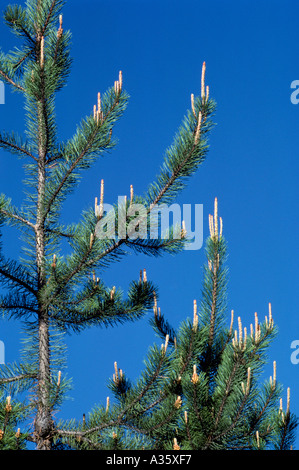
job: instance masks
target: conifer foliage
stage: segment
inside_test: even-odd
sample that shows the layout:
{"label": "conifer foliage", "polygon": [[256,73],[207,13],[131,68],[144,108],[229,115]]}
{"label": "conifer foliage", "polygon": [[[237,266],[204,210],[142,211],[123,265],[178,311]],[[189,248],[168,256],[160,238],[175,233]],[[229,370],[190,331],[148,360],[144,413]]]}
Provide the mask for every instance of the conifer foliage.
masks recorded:
{"label": "conifer foliage", "polygon": [[[58,141],[55,108],[55,96],[65,85],[71,69],[70,45],[71,33],[65,29],[62,14],[63,0],[26,0],[24,6],[7,6],[4,15],[5,23],[18,38],[19,46],[8,53],[0,51],[0,79],[22,96],[26,112],[24,137],[8,130],[0,131],[0,148],[22,159],[26,175],[26,190],[22,208],[15,207],[10,198],[2,194],[0,198],[0,224],[14,226],[24,241],[24,256],[18,260],[8,259],[0,246],[0,281],[5,290],[0,299],[1,310],[6,318],[15,318],[22,322],[26,338],[21,363],[2,366],[0,372],[1,401],[0,406],[0,448],[25,448],[27,440],[35,443],[37,449],[52,449],[60,443],[65,446],[67,431],[60,430],[55,420],[56,412],[62,403],[69,384],[64,375],[64,332],[79,332],[90,326],[111,325],[136,320],[153,308],[157,289],[148,279],[145,271],[132,281],[125,299],[120,288],[106,286],[101,271],[115,261],[121,261],[128,250],[153,255],[180,252],[187,241],[185,230],[170,230],[168,238],[133,238],[116,231],[115,237],[97,238],[96,228],[104,216],[104,182],[101,183],[100,201],[84,212],[79,222],[71,225],[65,224],[61,216],[63,204],[80,182],[83,173],[115,146],[114,128],[126,109],[129,96],[123,88],[122,71],[110,89],[95,96],[96,105],[79,124],[73,136],[63,141]],[[187,113],[172,145],[167,149],[160,172],[142,197],[135,194],[131,186],[129,197],[121,208],[115,205],[116,223],[133,201],[145,206],[147,218],[158,204],[171,202],[184,187],[188,178],[194,173],[205,158],[208,149],[207,138],[212,125],[211,119],[215,106],[205,85],[205,67],[204,63],[200,97],[191,96],[191,108]],[[143,383],[148,380],[147,390],[154,394],[152,384],[160,381],[160,373],[166,368],[164,354],[158,376],[152,378],[150,367],[137,387],[133,401],[138,409],[143,406],[138,397],[138,386],[143,397]],[[123,396],[132,392],[123,375],[116,371],[113,388],[123,391]],[[128,420],[130,411],[123,409],[122,413]],[[62,250],[68,244],[68,255]],[[112,432],[111,444],[116,443]],[[111,420],[110,411],[105,419]],[[92,417],[87,426],[92,426]],[[124,222],[129,225],[130,218]]]}
{"label": "conifer foliage", "polygon": [[137,383],[132,383],[115,362],[115,370],[110,383],[110,389],[114,396],[113,404],[108,397],[106,405],[97,407],[81,422],[71,422],[59,423],[61,440],[74,448],[98,449],[193,450],[286,450],[292,449],[298,419],[290,412],[290,389],[288,388],[283,404],[283,389],[276,376],[276,362],[273,363],[273,374],[267,381],[261,382],[262,370],[267,361],[266,352],[277,333],[272,314],[272,306],[262,323],[256,313],[248,331],[243,325],[240,316],[235,322],[232,310],[230,325],[226,316],[226,291],[227,287],[226,244],[223,234],[222,218],[218,219],[218,204],[216,198],[214,215],[209,217],[210,235],[206,243],[207,262],[205,266],[201,301],[193,301],[193,316],[182,322],[177,332],[169,325],[155,302],[152,324],[157,334],[163,338],[162,346],[152,345],[145,361],[145,367]]}

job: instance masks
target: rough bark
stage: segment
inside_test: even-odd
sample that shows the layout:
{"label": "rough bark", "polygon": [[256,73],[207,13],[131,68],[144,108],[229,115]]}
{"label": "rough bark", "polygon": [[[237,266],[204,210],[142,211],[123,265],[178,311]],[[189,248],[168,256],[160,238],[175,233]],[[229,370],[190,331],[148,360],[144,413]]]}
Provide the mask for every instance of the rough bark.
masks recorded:
{"label": "rough bark", "polygon": [[45,260],[45,236],[44,213],[44,204],[46,175],[45,168],[46,164],[47,144],[47,132],[45,119],[45,100],[42,98],[37,104],[39,147],[38,172],[38,189],[36,223],[35,227],[36,239],[36,260],[37,270],[39,303],[38,316],[38,320],[39,362],[39,368],[37,392],[38,405],[35,420],[35,437],[37,450],[51,450],[51,437],[53,429],[53,423],[49,401],[50,373],[50,356],[48,311],[44,304],[42,294],[46,283]]}

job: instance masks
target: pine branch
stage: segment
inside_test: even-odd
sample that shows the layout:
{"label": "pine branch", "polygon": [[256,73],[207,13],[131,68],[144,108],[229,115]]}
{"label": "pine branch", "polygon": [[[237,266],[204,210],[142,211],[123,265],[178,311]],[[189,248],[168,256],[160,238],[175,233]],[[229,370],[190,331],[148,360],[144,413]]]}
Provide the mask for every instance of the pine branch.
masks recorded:
{"label": "pine branch", "polygon": [[31,46],[35,46],[35,41],[32,36],[28,22],[27,14],[25,10],[19,5],[9,5],[6,9],[4,13],[4,18],[7,25],[12,29],[15,34],[25,37],[28,41]]}
{"label": "pine branch", "polygon": [[150,319],[150,323],[154,329],[159,335],[163,340],[167,335],[169,338],[169,344],[174,345],[176,341],[177,333],[175,330],[169,323],[161,313],[161,309],[157,307],[156,299],[155,298],[154,311],[154,317]]}
{"label": "pine branch", "polygon": [[1,366],[0,373],[0,387],[4,390],[8,389],[11,394],[14,389],[15,393],[19,391],[21,392],[30,388],[33,381],[36,381],[38,372],[32,367],[27,364],[6,364]]}
{"label": "pine branch", "polygon": [[27,148],[27,145],[22,143],[20,137],[13,134],[11,135],[2,133],[1,135],[0,133],[0,148],[2,148],[11,152],[11,153],[15,153],[21,156],[28,156],[37,162],[37,158],[32,154],[31,150]]}
{"label": "pine branch", "polygon": [[[205,139],[205,134],[211,129],[211,121],[208,120],[214,110],[215,105],[208,97],[203,95],[194,101],[194,96],[191,94],[191,103],[192,111],[188,111],[187,115],[184,119],[183,125],[180,127],[173,144],[167,151],[161,171],[157,178],[157,182],[151,185],[148,190],[148,196],[149,205],[156,206],[159,202],[163,202],[169,203],[184,186],[184,180],[192,175],[199,166],[204,161],[207,150],[207,143]],[[203,72],[202,77],[202,87],[205,87],[204,82],[205,78]],[[203,71],[205,71],[205,62],[203,65]]]}
{"label": "pine branch", "polygon": [[11,79],[8,74],[4,71],[0,69],[0,74],[1,76],[4,80],[15,88],[23,92],[25,92],[25,89],[19,84]]}
{"label": "pine branch", "polygon": [[17,214],[10,212],[9,212],[5,210],[1,210],[1,213],[8,218],[9,218],[22,223],[22,224],[27,226],[33,229],[35,228],[35,225],[21,216]]}
{"label": "pine branch", "polygon": [[233,383],[236,377],[237,372],[240,367],[240,363],[236,361],[233,365],[229,376],[226,381],[225,388],[221,402],[213,424],[212,432],[208,436],[203,450],[209,449],[213,442],[220,441],[222,437],[223,437],[236,427],[241,416],[246,403],[248,398],[249,390],[246,389],[246,392],[235,415],[232,420],[230,426],[226,427],[224,431],[220,433],[216,433],[219,427],[219,423],[224,413],[225,407],[229,398],[230,394],[232,393],[232,389]]}
{"label": "pine branch", "polygon": [[0,195],[0,216],[1,214],[3,220],[6,219],[11,223],[15,223],[19,224],[23,227],[29,227],[33,231],[35,230],[35,226],[31,221],[26,218],[25,214],[24,214],[16,209],[15,207],[11,205],[10,200],[5,197],[4,195]]}
{"label": "pine branch", "polygon": [[117,323],[121,323],[141,317],[148,309],[152,307],[154,287],[149,281],[140,285],[136,282],[132,282],[129,287],[127,300],[122,300],[121,296],[114,290],[103,290],[102,286],[95,287],[92,294],[90,289],[77,296],[74,301],[67,299],[64,301],[55,300],[57,296],[50,298],[51,303],[49,307],[52,320],[56,322],[60,327],[67,328],[71,328],[75,331],[79,331],[89,325],[109,325]]}
{"label": "pine branch", "polygon": [[57,0],[53,0],[51,5],[50,6],[47,17],[45,21],[44,25],[41,31],[41,36],[45,36],[44,35],[52,17],[54,12],[54,8],[57,4],[58,3]]}
{"label": "pine branch", "polygon": [[[43,218],[45,220],[51,209],[55,201],[66,191],[70,192],[70,187],[75,185],[78,180],[78,176],[74,174],[75,170],[87,169],[96,157],[106,151],[112,146],[111,137],[111,129],[114,124],[126,107],[127,97],[126,93],[122,92],[116,95],[114,94],[112,103],[108,103],[112,98],[112,91],[110,90],[103,101],[107,105],[101,122],[97,122],[93,116],[82,122],[73,139],[64,145],[64,153],[66,161],[58,166],[56,171],[57,176],[53,173],[55,184],[54,189],[49,190],[49,197],[45,205]],[[53,159],[50,158],[48,163],[52,163]]]}
{"label": "pine branch", "polygon": [[29,313],[33,313],[38,314],[38,309],[37,304],[33,302],[32,303],[28,301],[28,296],[25,295],[23,296],[18,295],[18,293],[14,293],[13,295],[9,294],[6,297],[0,296],[0,308],[3,312],[7,311],[8,312],[12,312],[12,316],[17,317],[24,317]]}
{"label": "pine branch", "polygon": [[0,267],[0,279],[3,278],[1,282],[23,289],[36,297],[37,293],[36,289],[33,287],[29,281],[28,273],[20,266],[14,261],[6,262],[6,264]]}
{"label": "pine branch", "polygon": [[[170,406],[171,412],[167,412],[162,416],[158,413],[156,417],[152,416],[150,420],[146,419],[144,423],[142,417],[157,406],[161,401],[168,397],[168,394],[158,394],[158,382],[163,374],[168,360],[166,353],[167,344],[160,352],[154,348],[151,353],[155,359],[155,364],[149,367],[147,372],[142,381],[136,386],[136,390],[129,389],[125,394],[125,401],[121,400],[121,405],[114,407],[108,415],[108,407],[104,413],[104,417],[101,411],[99,412],[95,411],[90,418],[90,425],[84,420],[84,430],[79,426],[71,430],[65,429],[69,424],[61,425],[56,431],[60,437],[68,436],[83,439],[92,434],[99,436],[101,432],[109,429],[124,428],[130,430],[134,433],[139,433],[148,436],[155,432],[159,432],[160,428],[173,421],[173,417],[179,409],[173,406],[174,400],[170,399]],[[124,399],[124,394],[122,390],[122,385],[125,380],[122,371],[117,369],[117,364],[115,364],[115,374],[109,386],[115,391],[117,397],[120,394]],[[153,401],[151,399],[151,390],[159,397]],[[95,446],[99,444],[97,438],[96,442],[92,441],[88,442],[89,445]],[[147,400],[148,395],[150,400],[148,403],[143,399]]]}

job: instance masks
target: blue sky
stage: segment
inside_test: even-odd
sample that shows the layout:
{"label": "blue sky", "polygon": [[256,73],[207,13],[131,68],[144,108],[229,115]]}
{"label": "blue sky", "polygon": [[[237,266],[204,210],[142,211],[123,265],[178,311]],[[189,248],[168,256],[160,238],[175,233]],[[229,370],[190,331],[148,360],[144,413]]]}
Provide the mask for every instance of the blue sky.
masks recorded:
{"label": "blue sky", "polygon": [[[248,328],[256,311],[262,320],[268,312],[268,302],[272,302],[272,313],[280,331],[269,352],[269,364],[265,368],[265,378],[272,374],[272,361],[277,360],[277,376],[285,388],[283,399],[286,405],[286,387],[291,387],[291,408],[299,416],[299,366],[291,363],[291,342],[299,339],[298,296],[298,180],[299,106],[291,103],[291,81],[299,79],[299,35],[298,22],[299,6],[297,1],[217,0],[142,0],[86,1],[70,0],[63,10],[64,28],[73,31],[72,54],[74,61],[68,85],[57,97],[57,118],[61,139],[71,137],[79,120],[91,112],[98,91],[104,92],[118,77],[118,71],[123,70],[124,87],[131,96],[128,109],[115,131],[119,141],[118,147],[86,173],[81,185],[65,205],[65,219],[71,222],[78,221],[82,210],[94,203],[94,197],[99,196],[100,180],[105,179],[105,201],[112,204],[119,195],[129,194],[129,185],[133,184],[135,192],[142,194],[158,172],[165,150],[172,142],[173,137],[190,103],[190,93],[199,94],[202,61],[207,63],[206,81],[210,88],[210,95],[217,101],[216,124],[210,138],[210,149],[207,159],[178,199],[179,204],[204,204],[204,238],[208,237],[208,214],[213,211],[214,197],[219,199],[219,212],[224,222],[224,234],[228,243],[229,290],[228,315],[232,308]],[[72,400],[67,402],[59,415],[64,418],[80,418],[97,403],[104,403],[108,392],[106,384],[113,371],[114,360],[133,380],[142,368],[147,349],[156,339],[148,323],[148,317],[138,322],[111,329],[90,329],[81,334],[67,338],[69,374],[73,379]],[[174,327],[192,313],[193,298],[200,299],[204,253],[203,249],[158,259],[130,255],[120,264],[114,265],[102,275],[107,284],[122,287],[125,291],[130,281],[138,277],[140,269],[146,268],[149,278],[159,286],[159,305]],[[0,151],[0,191],[12,197],[16,205],[22,201],[21,182],[23,175],[20,161]],[[6,104],[0,106],[0,129],[23,129],[23,105],[19,95],[11,93],[6,86]],[[21,336],[18,322],[1,322],[0,339],[5,342],[6,363],[18,360]],[[4,234],[5,251],[14,256],[18,242],[10,230]],[[6,52],[11,45],[11,34],[1,24],[1,45]]]}

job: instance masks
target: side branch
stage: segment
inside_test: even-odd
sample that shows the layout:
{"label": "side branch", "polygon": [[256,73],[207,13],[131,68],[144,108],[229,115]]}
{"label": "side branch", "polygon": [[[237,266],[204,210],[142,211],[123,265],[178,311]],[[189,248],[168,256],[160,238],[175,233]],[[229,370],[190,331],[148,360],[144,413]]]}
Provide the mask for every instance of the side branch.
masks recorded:
{"label": "side branch", "polygon": [[[23,154],[26,156],[28,156],[36,161],[38,161],[38,159],[26,149],[15,144],[11,142],[9,142],[1,138],[0,139],[0,147],[6,148],[7,147],[14,152],[18,152]],[[1,70],[0,72],[1,74]]]}
{"label": "side branch", "polygon": [[20,85],[15,82],[4,72],[0,69],[0,75],[10,84],[19,90],[23,92],[25,92],[25,89]]}
{"label": "side branch", "polygon": [[31,373],[25,373],[16,376],[4,378],[0,378],[0,385],[4,385],[8,384],[25,379],[35,379],[37,378],[37,374]]}
{"label": "side branch", "polygon": [[0,213],[7,217],[15,220],[22,223],[22,224],[26,225],[32,229],[34,230],[35,229],[35,225],[26,219],[16,214],[10,212],[6,210],[0,209]]}
{"label": "side branch", "polygon": [[35,297],[37,294],[36,290],[27,283],[21,279],[20,279],[1,267],[0,268],[0,275],[4,276],[7,279],[15,284],[19,285],[19,286],[24,288],[34,295]]}
{"label": "side branch", "polygon": [[75,169],[79,164],[82,160],[87,152],[89,147],[92,143],[95,137],[97,132],[95,131],[91,136],[90,141],[86,143],[86,146],[84,150],[71,165],[67,171],[52,195],[51,199],[48,202],[46,207],[44,211],[43,220],[45,220],[50,210],[52,205],[60,192],[62,190],[68,179]]}

